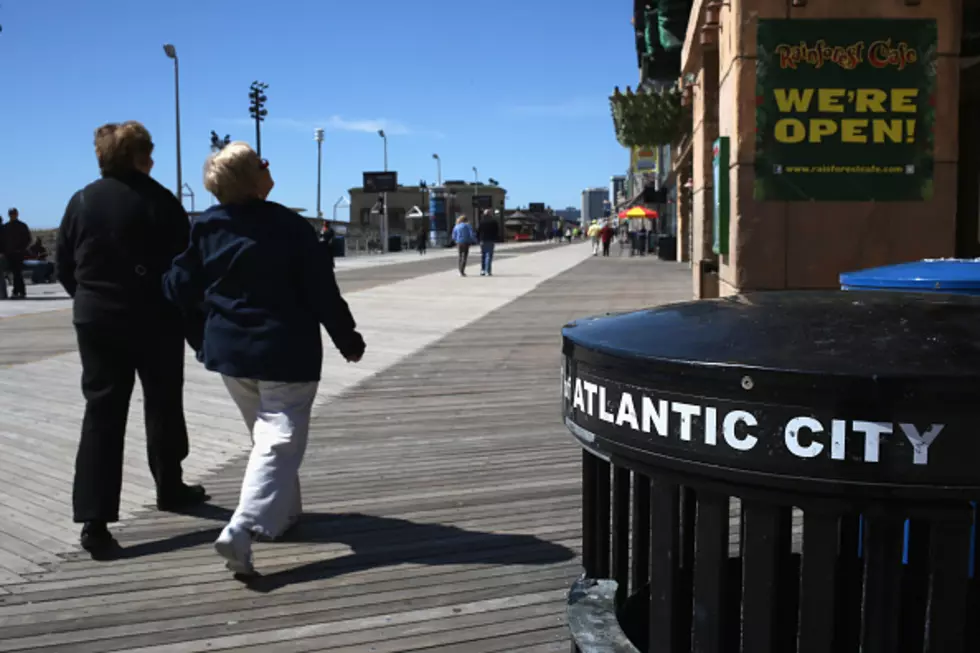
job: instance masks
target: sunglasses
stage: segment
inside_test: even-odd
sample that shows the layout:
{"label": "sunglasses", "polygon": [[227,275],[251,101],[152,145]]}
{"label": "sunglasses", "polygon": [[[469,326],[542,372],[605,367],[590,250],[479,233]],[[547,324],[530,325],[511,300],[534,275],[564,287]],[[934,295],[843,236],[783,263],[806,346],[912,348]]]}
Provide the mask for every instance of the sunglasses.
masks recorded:
{"label": "sunglasses", "polygon": [[260,169],[265,170],[269,168],[269,161],[266,159],[261,159],[260,162]]}

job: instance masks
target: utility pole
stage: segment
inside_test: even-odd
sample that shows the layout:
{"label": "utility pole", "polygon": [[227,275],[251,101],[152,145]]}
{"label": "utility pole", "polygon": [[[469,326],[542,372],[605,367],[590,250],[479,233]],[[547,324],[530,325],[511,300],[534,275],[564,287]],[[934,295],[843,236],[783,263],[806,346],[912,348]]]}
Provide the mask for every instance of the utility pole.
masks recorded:
{"label": "utility pole", "polygon": [[477,166],[473,166],[472,169],[474,176],[475,183],[473,197],[473,207],[474,215],[473,222],[474,228],[478,225],[479,217],[479,212],[476,199],[479,193],[479,178]]}
{"label": "utility pole", "polygon": [[181,158],[180,112],[179,87],[179,65],[177,53],[174,45],[166,43],[163,47],[167,57],[173,60],[174,64],[174,84],[175,106],[176,138],[176,181],[177,189],[176,194],[178,199],[182,204],[183,196],[182,167]]}
{"label": "utility pole", "polygon": [[267,111],[264,107],[267,100],[265,93],[269,85],[258,81],[254,81],[250,87],[250,97],[251,103],[249,108],[250,116],[255,120],[256,138],[256,152],[261,158],[261,140],[260,125],[267,115]]}
{"label": "utility pole", "polygon": [[317,170],[317,188],[316,209],[318,218],[322,218],[323,216],[321,209],[321,188],[322,166],[322,147],[324,139],[324,129],[320,128],[315,128],[315,140],[317,144],[318,157]]}
{"label": "utility pole", "polygon": [[432,156],[433,159],[436,160],[437,166],[437,187],[441,187],[442,185],[441,163],[441,159],[439,154],[434,153]]}
{"label": "utility pole", "polygon": [[[388,230],[387,192],[384,191],[382,201],[382,213],[381,234],[382,244],[381,251],[384,253],[389,253]],[[384,130],[380,129],[377,134],[383,139],[384,145],[384,172],[388,172],[388,144],[387,137]]]}

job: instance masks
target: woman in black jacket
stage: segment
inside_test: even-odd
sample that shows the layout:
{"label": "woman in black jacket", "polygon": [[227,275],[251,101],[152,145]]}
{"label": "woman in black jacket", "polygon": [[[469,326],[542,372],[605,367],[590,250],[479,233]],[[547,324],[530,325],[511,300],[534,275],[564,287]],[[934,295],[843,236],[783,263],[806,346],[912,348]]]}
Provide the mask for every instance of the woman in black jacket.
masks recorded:
{"label": "woman in black jacket", "polygon": [[182,461],[188,454],[188,438],[182,405],[184,353],[184,330],[180,313],[164,299],[159,281],[171,262],[188,244],[188,217],[175,195],[150,178],[153,144],[149,132],[137,121],[102,126],[95,133],[95,151],[103,177],[72,196],[59,229],[56,255],[58,279],[73,300],[73,318],[82,366],[82,389],[86,404],[76,462],[73,496],[74,522],[83,523],[81,545],[95,556],[110,554],[117,546],[106,525],[118,520],[126,424],[135,377],[139,376],[144,393],[147,452],[161,510],[181,510],[208,499],[203,488],[182,483]]}
{"label": "woman in black jacket", "polygon": [[199,357],[208,369],[220,373],[252,436],[253,446],[243,481],[239,505],[214,545],[233,573],[252,574],[251,540],[255,537],[277,538],[300,517],[301,501],[298,473],[306,448],[311,413],[321,373],[322,359],[321,324],[325,327],[337,348],[348,362],[358,362],[366,348],[348,308],[340,294],[329,260],[324,256],[314,230],[301,216],[281,205],[265,200],[274,186],[267,164],[245,143],[233,142],[208,158],[203,185],[220,201],[193,223],[190,247],[176,259],[164,282],[164,293],[189,316],[203,312],[203,337]]}

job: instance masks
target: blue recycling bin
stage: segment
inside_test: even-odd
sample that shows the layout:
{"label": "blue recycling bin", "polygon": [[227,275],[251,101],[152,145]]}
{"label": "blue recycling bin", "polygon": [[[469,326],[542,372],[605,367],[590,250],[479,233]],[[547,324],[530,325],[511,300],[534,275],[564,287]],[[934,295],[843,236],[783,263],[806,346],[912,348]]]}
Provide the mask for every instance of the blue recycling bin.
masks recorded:
{"label": "blue recycling bin", "polygon": [[[980,296],[980,259],[929,259],[844,273],[840,275],[841,289],[846,291],[877,290],[911,292],[932,292]],[[974,566],[977,524],[977,504],[973,502],[974,520],[970,544],[969,576],[973,579],[975,572]],[[907,564],[910,523],[905,521],[905,542],[903,552],[903,563]]]}
{"label": "blue recycling bin", "polygon": [[938,259],[905,263],[844,273],[840,275],[841,289],[846,290],[888,290],[910,292],[936,292],[954,294],[980,295],[980,260],[950,259]]}

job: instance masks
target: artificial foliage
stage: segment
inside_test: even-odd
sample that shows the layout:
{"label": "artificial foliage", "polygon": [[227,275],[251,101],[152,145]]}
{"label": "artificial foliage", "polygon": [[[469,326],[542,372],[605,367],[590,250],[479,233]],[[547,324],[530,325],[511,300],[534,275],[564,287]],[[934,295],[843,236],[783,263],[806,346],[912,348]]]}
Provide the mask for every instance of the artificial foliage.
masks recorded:
{"label": "artificial foliage", "polygon": [[677,140],[683,132],[689,112],[682,104],[680,91],[675,86],[657,90],[644,90],[634,93],[628,86],[624,94],[616,87],[610,101],[613,121],[617,139],[623,147],[654,147],[671,144]]}

